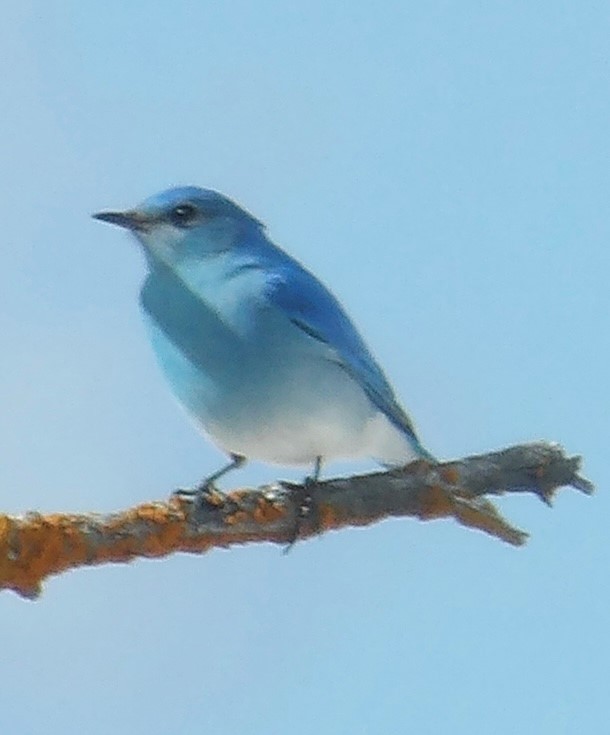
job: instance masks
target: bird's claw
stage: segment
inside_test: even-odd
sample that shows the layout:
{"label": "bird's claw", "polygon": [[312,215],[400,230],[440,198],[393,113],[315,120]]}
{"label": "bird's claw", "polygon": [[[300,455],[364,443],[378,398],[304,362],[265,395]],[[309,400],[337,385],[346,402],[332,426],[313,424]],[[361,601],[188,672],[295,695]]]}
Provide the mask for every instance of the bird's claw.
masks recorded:
{"label": "bird's claw", "polygon": [[179,488],[172,493],[173,496],[196,504],[200,507],[209,506],[216,508],[222,507],[226,501],[226,495],[217,489],[211,481],[200,485],[194,488]]}
{"label": "bird's claw", "polygon": [[315,477],[306,477],[302,485],[298,485],[292,486],[291,499],[295,507],[295,521],[283,553],[287,554],[291,550],[300,536],[304,528],[306,522],[316,532],[320,529],[319,509],[315,497],[315,488],[318,482]]}

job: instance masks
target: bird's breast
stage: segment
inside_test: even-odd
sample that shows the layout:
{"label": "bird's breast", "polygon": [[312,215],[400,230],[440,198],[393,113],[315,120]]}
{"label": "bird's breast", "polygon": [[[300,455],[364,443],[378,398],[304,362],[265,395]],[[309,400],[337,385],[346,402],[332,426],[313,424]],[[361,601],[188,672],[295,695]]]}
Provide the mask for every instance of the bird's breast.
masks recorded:
{"label": "bird's breast", "polygon": [[[196,422],[225,450],[268,461],[299,463],[312,461],[316,456],[362,456],[375,447],[367,433],[376,411],[360,386],[336,359],[330,348],[292,323],[286,315],[266,302],[258,273],[243,270],[230,279],[219,279],[214,283],[200,279],[187,284],[173,272],[149,278],[142,291],[141,301],[153,348],[176,396]],[[397,432],[391,427],[386,431],[392,436]]]}
{"label": "bird's breast", "polygon": [[292,333],[289,322],[282,314],[268,306],[264,300],[265,276],[261,271],[250,267],[229,271],[194,271],[184,275],[168,269],[150,273],[141,293],[141,303],[154,351],[175,392],[185,405],[199,414],[212,414],[218,405],[222,412],[235,397],[252,390],[265,391],[268,383],[278,383],[294,365],[294,354],[305,335]]}

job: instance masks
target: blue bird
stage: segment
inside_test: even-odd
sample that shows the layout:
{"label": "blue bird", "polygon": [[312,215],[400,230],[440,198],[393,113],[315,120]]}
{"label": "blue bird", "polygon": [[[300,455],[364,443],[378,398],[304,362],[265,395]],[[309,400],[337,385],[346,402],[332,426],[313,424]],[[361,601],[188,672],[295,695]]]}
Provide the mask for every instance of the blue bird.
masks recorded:
{"label": "blue bird", "polygon": [[397,400],[385,376],[336,298],[308,271],[269,239],[261,222],[230,199],[215,191],[194,187],[172,188],[148,199],[130,211],[95,213],[94,218],[129,229],[141,244],[149,270],[139,298],[155,354],[176,395],[196,423],[232,461],[204,481],[201,491],[214,481],[249,458],[277,464],[314,465],[313,479],[317,481],[322,461],[370,457],[387,466],[399,466],[418,459],[434,460],[418,440],[413,424]]}

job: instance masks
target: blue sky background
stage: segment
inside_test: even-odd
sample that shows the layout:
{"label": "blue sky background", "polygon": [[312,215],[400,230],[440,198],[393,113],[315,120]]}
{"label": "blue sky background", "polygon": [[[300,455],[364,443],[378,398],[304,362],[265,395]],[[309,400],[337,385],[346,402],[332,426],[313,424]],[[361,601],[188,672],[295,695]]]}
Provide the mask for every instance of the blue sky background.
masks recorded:
{"label": "blue sky background", "polygon": [[[3,223],[0,280],[0,506],[3,511],[113,510],[165,495],[176,486],[194,482],[219,464],[220,454],[199,437],[174,403],[154,362],[138,312],[137,291],[145,269],[140,255],[125,235],[88,218],[90,213],[106,207],[126,207],[171,184],[190,183],[221,189],[267,222],[272,237],[316,272],[346,305],[419,426],[423,441],[437,456],[454,457],[538,438],[556,439],[586,458],[586,472],[600,487],[594,498],[562,492],[552,513],[534,498],[502,499],[505,513],[534,537],[520,550],[447,522],[394,521],[301,544],[287,557],[268,545],[74,572],[51,580],[35,605],[6,592],[0,599],[0,731],[8,733],[292,733],[585,733],[607,728],[609,661],[608,444],[610,105],[608,2],[317,2],[63,2],[4,2],[0,38],[0,205]],[[300,475],[292,469],[252,466],[233,479],[244,484]]]}

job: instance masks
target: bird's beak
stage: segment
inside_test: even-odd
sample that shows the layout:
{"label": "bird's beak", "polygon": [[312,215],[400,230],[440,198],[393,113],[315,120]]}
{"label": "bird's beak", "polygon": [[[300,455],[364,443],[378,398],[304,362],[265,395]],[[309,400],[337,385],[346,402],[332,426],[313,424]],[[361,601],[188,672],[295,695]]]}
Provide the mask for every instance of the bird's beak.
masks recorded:
{"label": "bird's beak", "polygon": [[110,211],[106,212],[93,213],[92,217],[98,220],[131,230],[141,230],[146,229],[147,221],[143,215],[135,211],[115,212]]}

